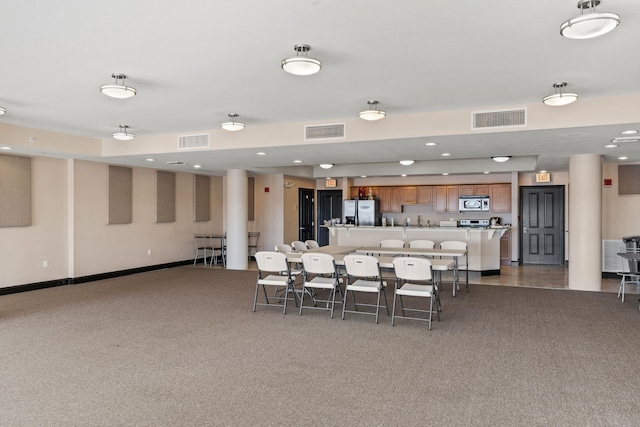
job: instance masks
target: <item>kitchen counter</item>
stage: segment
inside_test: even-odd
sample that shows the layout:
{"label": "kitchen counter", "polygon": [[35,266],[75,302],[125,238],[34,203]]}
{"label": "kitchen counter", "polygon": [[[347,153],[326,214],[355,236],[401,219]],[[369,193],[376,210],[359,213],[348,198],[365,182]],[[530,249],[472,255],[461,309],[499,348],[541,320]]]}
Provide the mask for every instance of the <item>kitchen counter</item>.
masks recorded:
{"label": "kitchen counter", "polygon": [[358,227],[341,225],[343,226],[328,226],[329,232],[329,244],[343,246],[377,246],[383,239],[399,239],[405,241],[407,245],[412,240],[426,239],[434,241],[437,247],[440,242],[447,240],[457,240],[467,242],[469,254],[469,270],[477,271],[484,275],[493,275],[500,274],[500,238],[510,227],[478,228],[448,227],[420,227],[416,226],[402,227]]}

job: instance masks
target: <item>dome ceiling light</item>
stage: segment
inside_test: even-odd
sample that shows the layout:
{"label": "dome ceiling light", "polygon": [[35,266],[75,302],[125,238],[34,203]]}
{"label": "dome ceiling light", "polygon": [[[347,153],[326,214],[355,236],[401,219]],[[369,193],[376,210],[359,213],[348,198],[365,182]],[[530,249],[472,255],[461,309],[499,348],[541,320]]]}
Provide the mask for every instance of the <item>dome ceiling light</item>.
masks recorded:
{"label": "dome ceiling light", "polygon": [[562,106],[570,104],[574,102],[578,99],[578,95],[576,93],[572,93],[564,92],[564,89],[567,85],[566,81],[561,83],[554,83],[553,86],[555,88],[556,92],[543,98],[543,104],[550,106]]}
{"label": "dome ceiling light", "polygon": [[400,160],[399,163],[404,166],[408,166],[413,164],[414,162],[414,160]]}
{"label": "dome ceiling light", "polygon": [[6,109],[4,107],[0,107],[0,115],[2,115],[6,114]]}
{"label": "dome ceiling light", "polygon": [[134,134],[128,132],[127,130],[129,126],[125,125],[119,125],[120,131],[112,134],[113,138],[116,139],[125,141],[127,140],[131,140],[135,138]]}
{"label": "dome ceiling light", "polygon": [[231,120],[230,122],[226,122],[221,124],[221,126],[224,130],[231,131],[237,131],[242,130],[245,128],[245,124],[240,122],[236,122],[236,118],[238,117],[238,114],[228,114],[228,115]]}
{"label": "dome ceiling light", "polygon": [[[104,94],[110,97],[115,98],[122,99],[129,98],[135,96],[137,92],[135,88],[126,86],[124,85],[124,81],[127,76],[123,74],[112,74],[112,76],[115,80],[115,85],[105,85],[101,86],[100,91]],[[117,83],[121,80],[121,84]]]}
{"label": "dome ceiling light", "polygon": [[[596,12],[596,6],[600,4],[600,0],[580,0],[577,5],[581,12],[579,16],[568,20],[562,23],[560,27],[560,34],[566,38],[575,39],[589,39],[603,35],[615,29],[620,23],[620,16],[614,13],[600,13]],[[584,13],[584,9],[590,9],[589,13]]]}
{"label": "dome ceiling light", "polygon": [[323,169],[329,169],[333,167],[335,165],[331,164],[328,164],[328,163],[326,164],[320,164],[319,166]]}
{"label": "dome ceiling light", "polygon": [[369,109],[360,112],[359,115],[360,118],[369,121],[374,121],[382,119],[386,117],[386,112],[378,109],[377,106],[380,102],[373,100],[375,101],[368,101]]}
{"label": "dome ceiling light", "polygon": [[314,74],[320,71],[322,67],[322,65],[320,61],[316,59],[307,57],[307,53],[310,49],[310,46],[305,44],[298,44],[293,46],[297,56],[284,59],[281,63],[281,66],[283,70],[291,74],[305,76]]}
{"label": "dome ceiling light", "polygon": [[511,156],[493,156],[492,159],[497,162],[500,163],[506,162],[507,161],[511,159]]}

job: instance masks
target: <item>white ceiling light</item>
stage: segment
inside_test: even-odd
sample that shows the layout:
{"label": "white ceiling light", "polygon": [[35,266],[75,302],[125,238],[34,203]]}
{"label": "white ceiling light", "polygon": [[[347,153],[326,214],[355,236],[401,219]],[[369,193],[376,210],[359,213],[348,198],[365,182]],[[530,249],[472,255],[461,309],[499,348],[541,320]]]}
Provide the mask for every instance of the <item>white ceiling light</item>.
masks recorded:
{"label": "white ceiling light", "polygon": [[376,107],[379,102],[374,100],[375,101],[368,101],[369,109],[360,112],[359,117],[364,120],[373,121],[382,119],[386,117],[386,112],[381,110]]}
{"label": "white ceiling light", "polygon": [[435,142],[428,142],[424,144],[427,146],[436,146],[439,144]]}
{"label": "white ceiling light", "polygon": [[606,147],[604,148],[616,148],[620,146],[617,144],[609,144],[604,146]]}
{"label": "white ceiling light", "polygon": [[[566,38],[575,39],[587,39],[597,37],[605,34],[616,28],[620,23],[620,16],[614,13],[596,13],[596,6],[600,4],[600,0],[580,0],[577,5],[581,12],[579,16],[568,20],[562,23],[560,27],[560,34]],[[590,9],[590,12],[586,14],[584,12],[585,9]]]}
{"label": "white ceiling light", "polygon": [[236,118],[238,117],[238,114],[228,114],[229,118],[230,116],[231,121],[229,122],[222,123],[221,127],[225,130],[230,131],[237,131],[242,130],[245,128],[245,124],[240,122],[236,122]]}
{"label": "white ceiling light", "polygon": [[493,156],[492,159],[497,162],[501,163],[510,160],[511,156]]}
{"label": "white ceiling light", "polygon": [[570,104],[574,102],[578,99],[578,95],[574,93],[570,93],[564,92],[564,88],[568,85],[565,81],[560,83],[554,83],[553,86],[556,90],[556,92],[543,98],[543,104],[551,106],[562,106]]}
{"label": "white ceiling light", "polygon": [[134,134],[128,132],[127,130],[129,126],[123,125],[119,125],[120,131],[112,134],[113,138],[120,140],[131,140],[135,138]]}
{"label": "white ceiling light", "polygon": [[5,150],[13,150],[13,147],[7,146],[0,146],[0,149]]}
{"label": "white ceiling light", "polygon": [[620,134],[625,135],[629,135],[638,133],[638,130],[626,130],[621,132],[620,133]]}
{"label": "white ceiling light", "polygon": [[4,107],[0,107],[0,115],[2,115],[6,114],[6,109]]}
{"label": "white ceiling light", "polygon": [[622,156],[618,157],[618,160],[627,160],[629,159],[628,156]]}
{"label": "white ceiling light", "polygon": [[335,165],[331,164],[320,164],[319,166],[324,169],[329,169],[333,167]]}
{"label": "white ceiling light", "polygon": [[401,165],[408,166],[413,164],[414,162],[414,160],[400,160],[399,162]]}
{"label": "white ceiling light", "polygon": [[[115,80],[115,85],[103,85],[100,89],[102,93],[110,97],[117,98],[121,99],[128,98],[135,96],[137,92],[135,88],[126,86],[124,84],[124,79],[126,79],[126,75],[122,74],[112,74],[112,76]],[[118,80],[122,80],[121,84],[118,84]]]}
{"label": "white ceiling light", "polygon": [[294,45],[294,49],[296,52],[296,56],[284,59],[281,63],[281,66],[283,70],[291,74],[305,76],[314,74],[320,71],[323,66],[319,60],[307,57],[307,53],[310,49],[310,46],[305,44],[301,44],[299,45]]}

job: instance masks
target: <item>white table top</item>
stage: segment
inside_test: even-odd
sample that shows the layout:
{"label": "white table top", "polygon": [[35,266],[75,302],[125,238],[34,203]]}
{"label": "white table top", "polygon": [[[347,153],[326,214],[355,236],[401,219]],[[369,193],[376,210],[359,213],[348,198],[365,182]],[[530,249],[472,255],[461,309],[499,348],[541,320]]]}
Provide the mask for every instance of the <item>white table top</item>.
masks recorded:
{"label": "white table top", "polygon": [[398,248],[376,247],[360,247],[354,250],[358,253],[364,253],[386,255],[406,255],[410,256],[414,255],[423,256],[445,256],[458,257],[467,255],[467,250],[455,249],[442,249],[436,248],[432,249],[424,248]]}

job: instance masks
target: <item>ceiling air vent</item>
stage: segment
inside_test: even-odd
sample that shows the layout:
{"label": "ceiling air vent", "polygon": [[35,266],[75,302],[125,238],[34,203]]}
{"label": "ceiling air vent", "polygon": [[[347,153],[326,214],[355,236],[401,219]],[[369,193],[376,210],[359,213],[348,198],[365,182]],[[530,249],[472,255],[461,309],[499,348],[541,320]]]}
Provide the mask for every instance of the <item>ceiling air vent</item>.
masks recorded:
{"label": "ceiling air vent", "polygon": [[209,147],[209,134],[203,134],[199,135],[178,136],[178,149],[205,148]]}
{"label": "ceiling air vent", "polygon": [[472,129],[478,129],[502,127],[521,127],[526,126],[526,108],[521,108],[523,109],[480,112],[472,112]]}
{"label": "ceiling air vent", "polygon": [[305,126],[305,141],[314,141],[321,140],[338,139],[345,138],[345,124],[344,123],[340,124],[319,125],[309,126]]}

